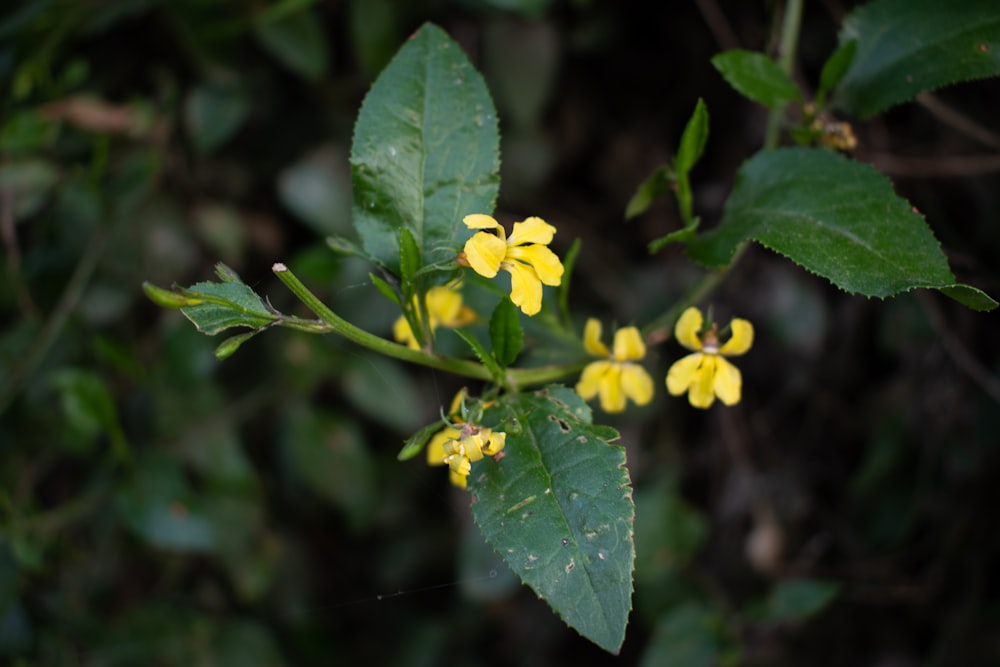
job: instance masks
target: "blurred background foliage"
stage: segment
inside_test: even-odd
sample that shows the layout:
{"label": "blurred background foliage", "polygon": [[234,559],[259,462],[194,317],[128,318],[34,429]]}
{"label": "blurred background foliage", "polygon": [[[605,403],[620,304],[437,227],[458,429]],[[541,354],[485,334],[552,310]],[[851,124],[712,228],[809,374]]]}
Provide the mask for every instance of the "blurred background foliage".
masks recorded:
{"label": "blurred background foliage", "polygon": [[[708,224],[717,219],[734,169],[761,144],[765,114],[727,88],[708,61],[720,49],[768,49],[778,21],[774,2],[725,0],[661,3],[578,0],[279,0],[22,0],[0,8],[0,223],[3,251],[0,291],[0,662],[21,667],[76,665],[540,665],[568,663],[666,665],[975,665],[1000,663],[1000,588],[992,567],[1000,556],[995,517],[1000,451],[998,316],[974,313],[936,294],[908,294],[884,303],[849,296],[756,247],[712,300],[721,319],[732,313],[756,322],[759,340],[743,364],[744,402],[699,413],[660,388],[653,406],[604,420],[621,428],[636,489],[636,605],[621,658],[607,656],[567,628],[499,563],[469,520],[467,495],[451,489],[441,471],[394,460],[403,439],[448,404],[460,380],[376,357],[335,339],[281,331],[257,337],[225,363],[178,312],[164,312],[142,298],[140,282],[189,284],[209,278],[222,259],[280,308],[295,308],[269,270],[282,260],[349,320],[387,336],[397,313],[370,285],[365,264],[331,254],[322,237],[350,232],[349,146],[354,118],[369,84],[409,33],[433,19],[462,44],[490,83],[503,129],[501,215],[541,215],[558,226],[557,251],[582,238],[572,298],[577,314],[640,324],[661,310],[700,274],[675,248],[650,259],[644,246],[680,224],[669,201],[625,225],[622,211],[640,181],[670,157],[696,98],[704,97],[712,120],[708,150],[693,175],[697,209]],[[959,278],[998,294],[997,81],[956,86],[856,126],[860,158],[885,170],[934,227]],[[827,0],[807,5],[798,76],[814,83],[850,3]],[[653,351],[652,369],[660,378],[680,350],[672,344]]]}

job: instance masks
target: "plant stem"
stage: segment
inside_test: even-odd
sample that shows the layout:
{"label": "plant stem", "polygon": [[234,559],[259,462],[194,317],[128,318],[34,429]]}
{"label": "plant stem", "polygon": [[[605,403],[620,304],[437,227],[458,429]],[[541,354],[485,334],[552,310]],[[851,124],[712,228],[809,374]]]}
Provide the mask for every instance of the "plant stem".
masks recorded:
{"label": "plant stem", "polygon": [[[803,0],[788,0],[786,4],[779,44],[778,63],[782,70],[791,76],[793,71],[801,25],[803,8]],[[780,130],[785,118],[785,105],[770,111],[767,124],[764,147],[767,151],[776,148],[778,144]]]}
{"label": "plant stem", "polygon": [[[332,311],[295,276],[284,264],[278,263],[271,267],[276,276],[321,320],[328,326],[328,330],[353,342],[383,355],[480,380],[489,381],[493,379],[489,370],[481,364],[462,359],[440,356],[398,344],[375,335],[348,322]],[[579,372],[586,362],[517,369],[507,369],[503,385],[510,389],[554,381]]]}

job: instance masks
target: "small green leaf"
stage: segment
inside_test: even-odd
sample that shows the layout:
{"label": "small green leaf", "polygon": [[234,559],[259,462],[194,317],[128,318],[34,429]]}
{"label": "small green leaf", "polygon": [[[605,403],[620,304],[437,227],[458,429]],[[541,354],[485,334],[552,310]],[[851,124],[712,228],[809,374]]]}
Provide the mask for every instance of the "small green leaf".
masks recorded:
{"label": "small green leaf", "polygon": [[664,165],[655,169],[640,185],[636,192],[628,202],[625,213],[625,219],[629,220],[647,211],[654,201],[661,196],[669,192],[674,181],[673,170],[668,166]]}
{"label": "small green leaf", "polygon": [[216,283],[212,282],[202,282],[180,291],[184,296],[195,299],[203,299],[200,304],[182,307],[181,311],[195,326],[202,333],[213,336],[226,329],[240,326],[252,328],[264,327],[275,322],[279,317],[250,287],[241,282]]}
{"label": "small green leaf", "polygon": [[869,165],[860,163],[823,149],[789,148],[758,153],[740,168],[720,225],[687,246],[692,257],[709,266],[727,265],[740,243],[753,239],[849,292],[882,298],[917,288],[934,288],[972,307],[991,310],[997,303],[974,288],[957,284],[943,251],[921,215],[893,191],[890,181]]}
{"label": "small green leaf", "polygon": [[221,361],[226,359],[233,355],[243,344],[255,336],[260,333],[261,329],[257,329],[252,331],[232,336],[223,341],[215,350],[215,358]]}
{"label": "small green leaf", "polygon": [[142,284],[143,290],[147,297],[156,304],[164,308],[175,309],[179,309],[184,307],[197,305],[203,302],[203,299],[172,291],[161,288],[147,281]]}
{"label": "small green leaf", "polygon": [[694,217],[688,225],[681,229],[672,232],[649,243],[648,247],[650,254],[654,254],[660,251],[664,247],[673,243],[686,243],[696,238],[696,231],[700,224],[700,217]]}
{"label": "small green leaf", "polygon": [[397,460],[403,461],[409,460],[419,454],[424,448],[432,436],[443,429],[444,425],[441,421],[437,421],[422,428],[415,433],[406,440],[403,447],[397,455]]}
{"label": "small green leaf", "polygon": [[857,42],[852,40],[839,47],[825,62],[821,72],[819,89],[816,94],[817,103],[821,105],[828,93],[837,87],[850,67],[857,49]]}
{"label": "small green leaf", "polygon": [[[508,430],[504,455],[498,462],[487,460],[475,464],[469,481],[473,496],[472,513],[483,534],[512,570],[559,614],[568,625],[605,650],[616,654],[622,645],[631,605],[634,552],[632,528],[634,509],[623,447],[608,444],[604,436],[617,433],[592,426],[590,408],[569,388],[554,386],[533,393],[507,396],[487,411],[483,421],[495,428]],[[521,429],[517,432],[511,427],[515,422]]]}
{"label": "small green leaf", "polygon": [[497,361],[476,338],[466,331],[459,329],[453,329],[452,331],[468,344],[478,359],[490,372],[495,381],[500,382],[504,375],[504,371]]}
{"label": "small green leaf", "polygon": [[765,54],[738,49],[719,53],[711,59],[713,65],[733,88],[746,97],[770,108],[777,108],[790,101],[801,99],[798,89],[787,73],[782,70],[774,61]]}
{"label": "small green leaf", "polygon": [[460,220],[468,213],[492,213],[499,184],[499,137],[496,112],[483,79],[468,60],[460,46],[437,27],[427,23],[406,42],[372,86],[360,110],[355,127],[351,156],[353,191],[353,221],[366,250],[374,259],[397,274],[399,269],[399,229],[408,228],[420,251],[423,266],[437,263],[469,233]]}
{"label": "small green leaf", "polygon": [[709,119],[707,109],[703,99],[699,98],[695,108],[684,129],[674,164],[675,169],[678,174],[688,174],[704,153],[709,133]]}
{"label": "small green leaf", "polygon": [[376,288],[384,297],[398,306],[402,307],[402,302],[399,294],[397,290],[385,280],[370,272],[369,276],[373,284]]}
{"label": "small green leaf", "polygon": [[501,299],[494,310],[489,323],[489,329],[494,357],[501,367],[506,367],[513,363],[523,347],[524,337],[517,309],[509,299]]}
{"label": "small green leaf", "polygon": [[412,289],[409,283],[413,280],[414,276],[421,267],[421,257],[419,249],[411,231],[405,227],[399,230],[400,242],[400,275],[403,283],[407,288]]}
{"label": "small green leaf", "polygon": [[315,81],[319,79],[326,73],[329,57],[329,51],[323,26],[310,9],[303,9],[298,11],[277,15],[270,13],[262,14],[255,27],[258,40],[275,58],[291,71],[306,80]]}
{"label": "small green leaf", "polygon": [[943,2],[939,0],[876,0],[860,6],[845,19],[840,36],[841,44],[857,40],[857,52],[837,91],[834,103],[848,112],[867,117],[913,98],[919,93],[962,81],[997,76],[1000,72],[1000,13],[995,0],[963,0],[959,2]]}

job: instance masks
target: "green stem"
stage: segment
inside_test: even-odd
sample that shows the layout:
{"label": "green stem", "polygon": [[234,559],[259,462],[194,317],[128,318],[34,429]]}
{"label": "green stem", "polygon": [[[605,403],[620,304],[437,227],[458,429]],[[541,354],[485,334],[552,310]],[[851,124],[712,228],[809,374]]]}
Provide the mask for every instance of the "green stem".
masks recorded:
{"label": "green stem", "polygon": [[[357,344],[386,356],[487,382],[493,379],[489,370],[481,364],[466,360],[440,356],[393,342],[377,336],[346,321],[331,310],[315,295],[283,264],[278,263],[271,267],[276,276],[333,332]],[[586,362],[507,370],[504,385],[511,389],[554,381],[579,372]]]}
{"label": "green stem", "polygon": [[645,341],[649,345],[654,345],[662,343],[670,339],[673,327],[682,312],[689,307],[695,305],[719,285],[737,262],[742,254],[745,244],[738,249],[729,265],[725,267],[706,274],[680,299],[669,309],[660,316],[646,325],[643,329]]}
{"label": "green stem", "polygon": [[[801,25],[803,8],[803,0],[788,0],[786,4],[779,46],[778,63],[782,70],[791,76],[793,71]],[[767,124],[764,147],[767,151],[776,148],[778,144],[780,130],[785,118],[785,105],[770,111]]]}

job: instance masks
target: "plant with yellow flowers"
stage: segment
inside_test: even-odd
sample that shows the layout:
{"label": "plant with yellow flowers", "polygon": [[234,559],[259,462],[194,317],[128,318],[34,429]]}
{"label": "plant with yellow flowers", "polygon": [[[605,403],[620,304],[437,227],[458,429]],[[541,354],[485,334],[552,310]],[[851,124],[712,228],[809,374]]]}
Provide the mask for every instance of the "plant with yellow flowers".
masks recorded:
{"label": "plant with yellow flowers", "polygon": [[[413,35],[374,83],[358,115],[351,154],[356,238],[330,238],[331,249],[369,261],[372,296],[382,295],[396,311],[381,330],[370,331],[344,319],[303,284],[286,264],[274,264],[273,273],[311,311],[309,318],[283,314],[222,264],[217,269],[218,280],[169,291],[146,284],[146,294],[162,305],[179,309],[206,335],[243,326],[216,349],[223,359],[261,332],[277,325],[311,333],[332,333],[388,357],[428,367],[478,383],[478,392],[461,391],[451,408],[405,441],[398,457],[407,461],[425,450],[428,464],[448,467],[451,483],[467,492],[473,516],[484,535],[515,573],[582,635],[613,653],[621,647],[631,606],[634,508],[630,478],[616,428],[595,423],[589,401],[596,401],[606,419],[620,419],[629,406],[663,405],[682,394],[697,409],[731,409],[753,393],[758,366],[748,367],[746,378],[730,360],[751,350],[755,327],[740,316],[722,327],[699,310],[740,259],[748,242],[757,241],[850,292],[883,297],[918,287],[936,289],[972,308],[989,311],[997,304],[978,289],[957,283],[921,216],[873,168],[827,149],[853,147],[854,142],[833,142],[826,115],[839,83],[846,82],[845,100],[866,91],[848,72],[856,48],[847,44],[830,58],[814,97],[809,103],[789,75],[791,65],[745,51],[720,54],[712,63],[736,89],[772,109],[766,147],[741,166],[718,226],[704,233],[694,207],[691,172],[706,147],[709,120],[706,105],[698,99],[672,162],[655,171],[627,205],[626,219],[642,214],[657,196],[672,193],[682,225],[649,245],[652,253],[677,243],[708,270],[683,292],[650,286],[642,313],[657,313],[644,322],[623,321],[607,346],[602,340],[602,320],[570,312],[570,279],[582,247],[554,214],[518,216],[496,211],[499,182],[499,135],[495,109],[483,80],[456,43],[430,23]],[[777,147],[789,104],[797,105],[801,124],[789,128],[797,147]],[[719,297],[714,305],[729,311],[755,308]],[[668,392],[659,397],[654,387],[662,381]],[[836,136],[854,138],[849,126]]]}

